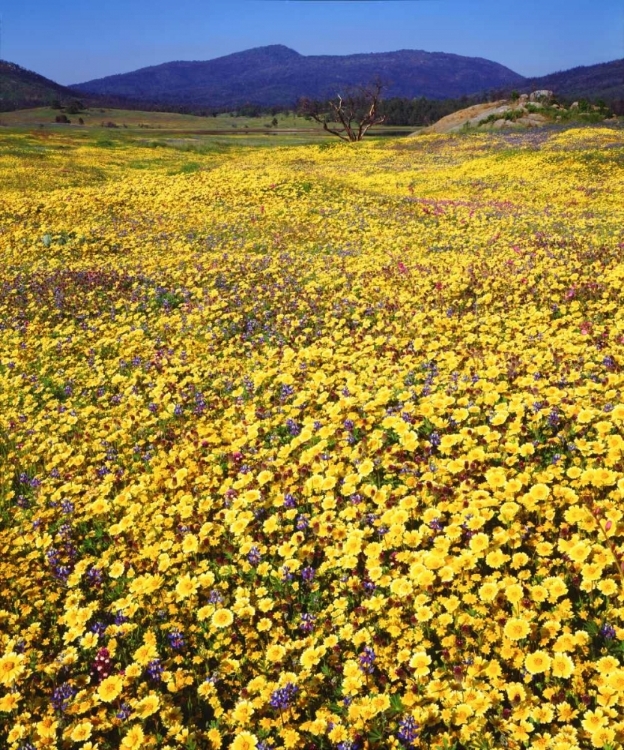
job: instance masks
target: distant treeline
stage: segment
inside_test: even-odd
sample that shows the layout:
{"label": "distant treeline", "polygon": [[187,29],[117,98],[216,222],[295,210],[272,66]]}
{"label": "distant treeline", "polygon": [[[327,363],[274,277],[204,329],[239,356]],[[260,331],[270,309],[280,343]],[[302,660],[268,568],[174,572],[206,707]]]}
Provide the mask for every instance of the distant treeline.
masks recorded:
{"label": "distant treeline", "polygon": [[[0,100],[0,112],[5,112],[44,106],[76,112],[80,109],[105,108],[186,114],[204,117],[215,117],[221,114],[253,118],[274,117],[295,111],[298,106],[294,103],[290,106],[266,106],[250,103],[233,108],[216,108],[174,104],[156,101],[133,101],[119,97],[103,96],[95,98],[87,97],[81,98],[79,108],[74,107],[77,100],[52,99],[45,101],[30,98],[22,99]],[[391,126],[427,126],[447,115],[473,105],[509,98],[511,91],[499,90],[472,96],[440,100],[423,97],[413,99],[396,97],[381,100],[380,111],[386,118],[385,124]],[[602,105],[614,115],[624,116],[624,99],[605,101],[601,99],[588,98],[582,100],[589,103]],[[558,97],[558,101],[564,105],[568,105],[574,100],[568,97]]]}
{"label": "distant treeline", "polygon": [[[379,114],[385,116],[385,125],[394,126],[419,126],[432,124],[442,117],[474,104],[485,102],[489,100],[490,95],[485,94],[477,97],[463,97],[456,99],[435,100],[422,97],[414,99],[402,98],[391,98],[380,101]],[[260,117],[273,116],[289,111],[298,110],[296,105],[288,110],[278,107],[268,108],[252,104],[236,108],[235,115],[249,117]]]}

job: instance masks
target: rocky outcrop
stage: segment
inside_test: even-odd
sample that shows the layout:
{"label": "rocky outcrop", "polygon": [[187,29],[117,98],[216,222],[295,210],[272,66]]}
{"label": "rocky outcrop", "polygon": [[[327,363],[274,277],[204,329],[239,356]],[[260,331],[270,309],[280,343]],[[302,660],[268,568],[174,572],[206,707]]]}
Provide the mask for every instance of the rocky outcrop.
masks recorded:
{"label": "rocky outcrop", "polygon": [[468,128],[491,129],[497,130],[507,128],[530,128],[543,126],[554,119],[535,110],[543,110],[547,105],[553,107],[552,103],[554,95],[551,90],[538,90],[528,94],[523,94],[513,100],[499,100],[494,102],[475,105],[448,115],[429,127],[419,132],[432,133],[452,133]]}
{"label": "rocky outcrop", "polygon": [[553,91],[545,89],[540,90],[533,91],[529,96],[529,102],[549,102],[553,99],[554,95]]}

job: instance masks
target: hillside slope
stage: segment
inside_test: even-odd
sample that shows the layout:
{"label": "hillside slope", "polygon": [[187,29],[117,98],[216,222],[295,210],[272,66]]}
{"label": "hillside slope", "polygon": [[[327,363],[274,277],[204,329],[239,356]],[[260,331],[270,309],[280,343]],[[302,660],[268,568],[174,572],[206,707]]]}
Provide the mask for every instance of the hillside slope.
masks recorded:
{"label": "hillside slope", "polygon": [[75,98],[76,93],[68,88],[61,85],[34,72],[27,70],[16,64],[0,60],[0,111],[6,111],[14,108],[49,104],[55,100]]}
{"label": "hillside slope", "polygon": [[302,96],[319,99],[332,96],[347,86],[366,83],[378,75],[389,84],[385,96],[444,98],[458,97],[484,90],[523,84],[524,78],[506,67],[485,59],[443,53],[405,50],[395,52],[338,56],[304,56],[282,45],[276,45],[249,50],[202,62],[172,62],[127,73],[90,81],[72,86],[77,91],[91,94],[121,96],[136,100],[154,100],[187,104],[215,106],[233,106],[249,102],[267,105],[290,104]]}
{"label": "hillside slope", "polygon": [[601,98],[607,101],[618,99],[624,99],[624,58],[615,61],[589,66],[579,66],[568,70],[556,72],[539,78],[527,79],[522,90],[548,89],[553,90],[559,97],[597,99]]}

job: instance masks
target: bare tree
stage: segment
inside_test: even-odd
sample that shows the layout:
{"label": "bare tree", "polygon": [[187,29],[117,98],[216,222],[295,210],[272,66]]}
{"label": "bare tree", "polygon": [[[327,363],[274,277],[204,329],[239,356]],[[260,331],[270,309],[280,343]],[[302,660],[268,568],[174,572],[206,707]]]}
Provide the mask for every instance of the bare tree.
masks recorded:
{"label": "bare tree", "polygon": [[305,117],[310,118],[323,125],[324,130],[348,142],[361,141],[366,133],[372,126],[381,124],[386,120],[385,116],[379,114],[379,107],[381,100],[381,93],[385,85],[379,80],[375,80],[372,84],[357,87],[345,93],[344,97],[338,93],[335,99],[325,102],[314,101],[307,98],[300,99],[298,106],[298,112]]}

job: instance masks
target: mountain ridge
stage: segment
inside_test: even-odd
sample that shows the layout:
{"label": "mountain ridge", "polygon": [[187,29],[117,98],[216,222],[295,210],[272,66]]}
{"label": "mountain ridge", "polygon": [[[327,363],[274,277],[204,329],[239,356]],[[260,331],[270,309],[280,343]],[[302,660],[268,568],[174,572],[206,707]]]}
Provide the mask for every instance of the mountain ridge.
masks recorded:
{"label": "mountain ridge", "polygon": [[[65,86],[14,63],[0,60],[0,112],[52,104],[55,100],[67,103],[79,98],[95,106],[111,106],[131,108],[205,110],[226,108],[224,101],[234,108],[251,102],[254,98],[249,92],[256,93],[270,106],[291,105],[306,91],[300,86],[308,84],[312,98],[322,89],[332,97],[357,82],[356,72],[369,80],[379,73],[387,80],[398,73],[389,62],[403,62],[410,68],[405,75],[401,74],[404,90],[386,89],[384,98],[426,98],[430,100],[459,100],[466,95],[451,94],[433,80],[431,66],[436,61],[444,63],[448,79],[460,72],[465,61],[495,66],[514,75],[514,80],[498,86],[487,85],[477,76],[473,82],[479,95],[497,98],[508,96],[513,89],[527,93],[536,89],[552,89],[558,97],[569,99],[601,99],[614,104],[620,112],[624,107],[624,58],[588,66],[579,66],[538,77],[526,78],[484,58],[468,58],[450,53],[429,53],[422,50],[403,49],[394,52],[361,53],[345,56],[321,55],[304,56],[284,45],[269,45],[205,61],[174,61],[106,77],[95,82],[124,82],[130,74],[150,72],[163,73],[169,91],[164,99],[161,91],[144,88],[140,97],[120,94],[94,95],[80,87],[90,85]],[[215,98],[210,86],[197,85],[195,72],[197,66],[211,66],[214,78],[225,87],[225,94]],[[301,68],[310,59],[315,67],[301,81]],[[341,71],[335,70],[335,59],[347,59]],[[363,61],[368,66],[364,72],[359,64]],[[194,90],[189,97],[189,85]]]}
{"label": "mountain ridge", "polygon": [[62,97],[75,98],[76,92],[41,75],[16,64],[0,59],[0,111],[12,108],[18,103],[26,107],[46,103],[50,103]]}
{"label": "mountain ridge", "polygon": [[387,96],[412,97],[423,96],[439,99],[461,96],[492,88],[521,84],[526,79],[510,69],[488,59],[468,57],[451,53],[414,50],[346,55],[303,55],[283,45],[269,45],[204,61],[175,61],[72,85],[72,90],[85,94],[122,96],[138,100],[176,101],[182,104],[217,106],[234,106],[250,102],[271,105],[293,104],[300,96],[324,98],[336,95],[336,88],[365,84],[377,75],[388,81]]}
{"label": "mountain ridge", "polygon": [[559,71],[535,78],[528,78],[523,88],[544,89],[552,89],[557,96],[564,97],[592,98],[601,97],[605,99],[624,99],[624,58],[612,61],[586,66],[581,66]]}

